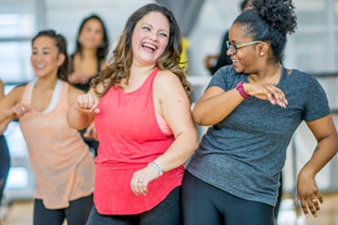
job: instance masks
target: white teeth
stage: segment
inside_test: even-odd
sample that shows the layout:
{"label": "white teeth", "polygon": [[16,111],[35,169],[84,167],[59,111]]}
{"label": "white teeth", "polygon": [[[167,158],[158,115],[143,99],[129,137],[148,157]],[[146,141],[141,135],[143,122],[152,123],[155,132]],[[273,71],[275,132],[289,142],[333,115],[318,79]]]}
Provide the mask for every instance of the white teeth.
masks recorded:
{"label": "white teeth", "polygon": [[145,47],[147,47],[153,49],[154,50],[157,48],[153,45],[149,44],[146,43],[142,45]]}
{"label": "white teeth", "polygon": [[44,65],[36,65],[36,68],[40,69],[44,68]]}

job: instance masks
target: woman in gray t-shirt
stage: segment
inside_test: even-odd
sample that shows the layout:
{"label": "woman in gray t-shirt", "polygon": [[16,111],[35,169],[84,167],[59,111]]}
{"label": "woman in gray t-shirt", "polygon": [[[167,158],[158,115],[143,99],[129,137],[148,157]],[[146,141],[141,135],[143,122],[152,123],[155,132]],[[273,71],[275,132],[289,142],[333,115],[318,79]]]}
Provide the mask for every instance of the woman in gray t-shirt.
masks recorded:
{"label": "woman in gray t-shirt", "polygon": [[338,143],[337,132],[329,109],[326,95],[322,87],[312,75],[296,70],[289,70],[282,66],[282,61],[288,33],[294,32],[297,24],[292,0],[262,0],[253,2],[254,8],[242,12],[236,19],[230,29],[227,55],[231,57],[233,64],[222,68],[216,72],[203,95],[196,105],[193,111],[194,118],[198,124],[210,127],[203,137],[199,146],[188,165],[183,185],[183,212],[185,225],[203,225],[207,224],[218,225],[271,225],[275,224],[273,212],[277,199],[280,173],[285,163],[287,147],[293,134],[301,122],[305,121],[318,143],[312,157],[300,171],[297,184],[298,198],[304,214],[318,215],[323,198],[317,187],[315,176],[336,154]]}

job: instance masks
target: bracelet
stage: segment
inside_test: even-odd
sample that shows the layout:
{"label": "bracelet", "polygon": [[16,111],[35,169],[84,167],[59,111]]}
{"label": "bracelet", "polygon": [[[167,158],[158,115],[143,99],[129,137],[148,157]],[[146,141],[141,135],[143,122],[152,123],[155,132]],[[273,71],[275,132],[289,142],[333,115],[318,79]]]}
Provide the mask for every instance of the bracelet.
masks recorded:
{"label": "bracelet", "polygon": [[251,96],[247,94],[244,89],[243,84],[245,84],[245,82],[243,81],[239,83],[236,85],[236,88],[240,95],[245,99],[249,98]]}
{"label": "bracelet", "polygon": [[155,164],[157,163],[151,162],[147,164],[149,165],[148,166],[154,167],[159,173],[161,177],[163,174],[163,172],[159,165]]}

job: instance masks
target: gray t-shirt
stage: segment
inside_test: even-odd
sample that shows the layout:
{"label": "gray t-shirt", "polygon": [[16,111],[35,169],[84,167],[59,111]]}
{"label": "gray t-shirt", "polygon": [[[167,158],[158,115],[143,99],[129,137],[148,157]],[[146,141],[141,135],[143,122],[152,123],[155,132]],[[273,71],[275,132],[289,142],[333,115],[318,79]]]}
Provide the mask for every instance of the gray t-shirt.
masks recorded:
{"label": "gray t-shirt", "polygon": [[[204,181],[218,188],[243,199],[261,202],[274,206],[276,203],[279,184],[279,175],[285,163],[287,147],[295,130],[302,121],[311,121],[328,115],[330,112],[326,95],[319,83],[313,76],[293,69],[289,75],[284,67],[284,75],[277,86],[285,93],[288,104],[287,108],[283,108],[277,105],[272,105],[269,101],[251,97],[245,100],[224,120],[209,128],[203,137],[198,148],[188,164],[187,169],[190,173]],[[212,78],[208,86],[217,86],[227,91],[236,87],[239,82],[244,81],[248,82],[247,75],[243,74],[238,74],[234,71],[233,66],[225,66],[218,70]]]}

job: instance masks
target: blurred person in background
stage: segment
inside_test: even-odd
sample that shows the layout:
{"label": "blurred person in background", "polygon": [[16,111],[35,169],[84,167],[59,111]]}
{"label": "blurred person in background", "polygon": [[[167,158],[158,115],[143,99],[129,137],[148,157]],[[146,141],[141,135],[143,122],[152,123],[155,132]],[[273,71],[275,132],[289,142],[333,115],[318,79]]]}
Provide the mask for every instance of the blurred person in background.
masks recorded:
{"label": "blurred person in background", "polygon": [[[91,14],[83,19],[80,25],[76,38],[76,50],[70,55],[71,61],[71,72],[68,78],[70,82],[76,87],[86,92],[89,90],[90,82],[92,78],[106,66],[106,56],[108,52],[109,44],[107,29],[101,17],[95,14]],[[95,139],[90,137],[96,132],[94,126],[90,125],[89,127],[80,131],[85,141],[90,148],[90,150],[96,157],[97,153],[98,143]]]}
{"label": "blurred person in background", "polygon": [[71,72],[68,78],[70,83],[86,92],[89,90],[90,82],[91,78],[103,69],[107,64],[106,60],[106,56],[108,52],[109,42],[107,30],[102,18],[95,14],[89,16],[84,18],[81,23],[76,37],[76,47],[74,53],[70,54],[71,62]]}

